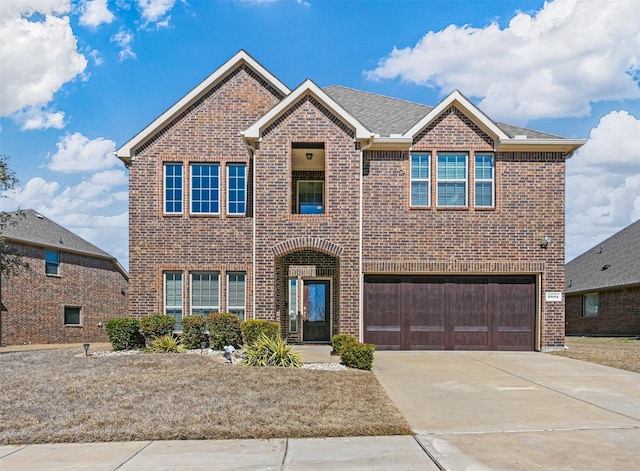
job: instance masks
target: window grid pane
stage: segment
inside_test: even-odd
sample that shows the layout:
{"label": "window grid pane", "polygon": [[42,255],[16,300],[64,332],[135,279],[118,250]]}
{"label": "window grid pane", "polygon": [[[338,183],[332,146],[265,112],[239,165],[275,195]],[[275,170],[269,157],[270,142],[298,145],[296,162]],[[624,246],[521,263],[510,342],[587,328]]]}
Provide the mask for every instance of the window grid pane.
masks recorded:
{"label": "window grid pane", "polygon": [[297,279],[293,278],[294,279],[290,279],[289,290],[289,331],[293,333],[298,332],[298,325],[297,316],[298,310],[297,306],[298,302],[297,283]]}
{"label": "window grid pane", "polygon": [[298,181],[298,194],[299,214],[324,214],[324,181]]}
{"label": "window grid pane", "polygon": [[191,314],[208,314],[219,311],[219,274],[216,272],[195,272],[191,274]]}
{"label": "window grid pane", "polygon": [[182,213],[182,201],[183,179],[183,173],[182,164],[164,164],[165,176],[165,213]]}
{"label": "window grid pane", "polygon": [[410,205],[416,207],[425,207],[430,205],[430,154],[412,154],[411,159],[411,186]]}
{"label": "window grid pane", "polygon": [[246,210],[246,166],[243,164],[232,164],[227,167],[228,177],[228,206],[227,210],[228,214],[239,214],[244,215]]}
{"label": "window grid pane", "polygon": [[182,331],[182,306],[183,300],[182,277],[182,272],[165,272],[165,314],[173,316],[175,320],[175,325],[174,330],[178,331]]}
{"label": "window grid pane", "polygon": [[467,154],[438,154],[438,166],[437,173],[438,177],[437,190],[437,206],[448,206],[463,207],[467,205]]}
{"label": "window grid pane", "polygon": [[219,164],[198,164],[191,166],[191,213],[198,213],[219,214]]}
{"label": "window grid pane", "polygon": [[241,320],[245,321],[245,273],[241,272],[234,273],[228,273],[227,304],[228,312],[232,313],[238,316]]}
{"label": "window grid pane", "polygon": [[494,207],[494,160],[492,155],[475,155],[475,205],[478,207]]}
{"label": "window grid pane", "polygon": [[81,325],[80,317],[81,311],[79,307],[64,307],[64,325]]}
{"label": "window grid pane", "polygon": [[45,250],[45,273],[48,275],[59,275],[59,251]]}

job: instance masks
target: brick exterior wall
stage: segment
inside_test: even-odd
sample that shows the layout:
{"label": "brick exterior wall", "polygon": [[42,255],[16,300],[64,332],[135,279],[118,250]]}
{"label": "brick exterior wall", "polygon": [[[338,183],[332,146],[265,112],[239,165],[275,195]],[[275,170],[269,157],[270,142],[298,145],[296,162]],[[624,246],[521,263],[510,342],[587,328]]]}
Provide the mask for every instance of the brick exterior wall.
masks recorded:
{"label": "brick exterior wall", "polygon": [[[112,261],[76,254],[60,252],[59,276],[47,276],[45,272],[44,249],[41,247],[17,245],[24,255],[23,260],[29,264],[29,269],[20,270],[15,276],[2,278],[2,310],[0,314],[0,346],[27,344],[107,342],[108,338],[104,325],[111,318],[127,316],[128,282]],[[64,306],[81,308],[81,326],[64,326]]]}
{"label": "brick exterior wall", "polygon": [[598,315],[591,317],[582,317],[582,294],[566,294],[566,335],[593,335],[636,336],[640,335],[640,287],[636,286],[623,289],[602,291],[598,292],[599,304]]}

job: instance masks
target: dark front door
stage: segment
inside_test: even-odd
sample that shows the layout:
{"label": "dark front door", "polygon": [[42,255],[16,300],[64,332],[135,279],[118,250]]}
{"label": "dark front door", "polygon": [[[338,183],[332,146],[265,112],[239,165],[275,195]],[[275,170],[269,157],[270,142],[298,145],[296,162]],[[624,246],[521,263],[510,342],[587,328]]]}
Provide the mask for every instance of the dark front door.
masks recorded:
{"label": "dark front door", "polygon": [[303,294],[303,341],[308,342],[330,342],[330,282],[327,280],[305,280]]}

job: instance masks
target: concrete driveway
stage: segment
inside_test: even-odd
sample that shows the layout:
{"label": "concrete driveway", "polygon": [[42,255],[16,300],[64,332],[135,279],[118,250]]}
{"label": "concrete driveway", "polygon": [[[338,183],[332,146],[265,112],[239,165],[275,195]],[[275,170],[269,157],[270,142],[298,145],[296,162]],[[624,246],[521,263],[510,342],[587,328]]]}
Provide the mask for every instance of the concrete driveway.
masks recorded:
{"label": "concrete driveway", "polygon": [[377,351],[373,371],[414,430],[420,443],[442,470],[576,470],[637,469],[640,458],[640,374],[536,352],[397,352]]}

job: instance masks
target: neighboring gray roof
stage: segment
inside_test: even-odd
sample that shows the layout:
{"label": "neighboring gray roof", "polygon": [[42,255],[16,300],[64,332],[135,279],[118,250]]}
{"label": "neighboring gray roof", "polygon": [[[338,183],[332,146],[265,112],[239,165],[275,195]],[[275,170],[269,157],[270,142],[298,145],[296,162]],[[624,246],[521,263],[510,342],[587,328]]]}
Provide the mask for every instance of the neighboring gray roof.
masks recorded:
{"label": "neighboring gray roof", "polygon": [[22,211],[24,217],[17,216],[13,218],[18,224],[6,226],[0,235],[11,241],[50,248],[61,251],[65,251],[83,254],[101,258],[110,259],[119,265],[115,258],[107,253],[32,209],[27,209]]}
{"label": "neighboring gray roof", "polygon": [[[323,88],[326,93],[366,127],[371,131],[382,136],[387,137],[393,134],[403,134],[433,109],[433,107],[364,91],[334,85]],[[499,128],[510,137],[514,138],[518,135],[525,135],[530,139],[563,139],[558,136],[529,129],[501,123],[495,123]]]}
{"label": "neighboring gray roof", "polygon": [[582,292],[636,285],[640,285],[640,219],[568,263],[566,267],[566,293]]}

